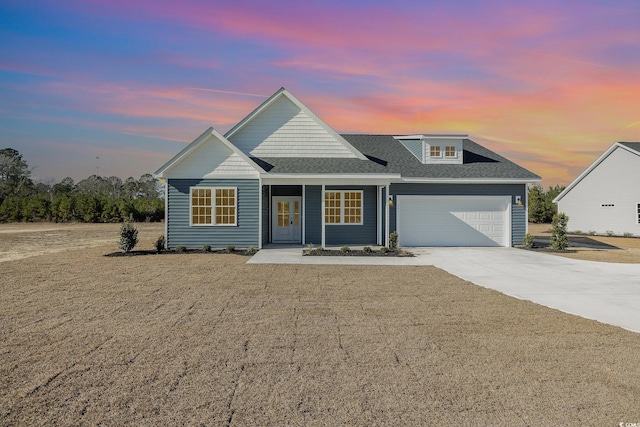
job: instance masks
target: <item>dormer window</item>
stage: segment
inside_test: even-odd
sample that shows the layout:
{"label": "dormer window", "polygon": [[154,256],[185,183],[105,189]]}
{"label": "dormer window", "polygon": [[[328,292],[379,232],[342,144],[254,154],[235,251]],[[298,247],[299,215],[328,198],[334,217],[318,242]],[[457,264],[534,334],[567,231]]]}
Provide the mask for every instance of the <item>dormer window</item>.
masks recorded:
{"label": "dormer window", "polygon": [[447,164],[451,165],[458,164],[463,164],[464,158],[463,154],[464,150],[464,141],[469,137],[466,135],[446,135],[424,134],[394,136],[405,148],[423,164]]}
{"label": "dormer window", "polygon": [[446,146],[445,149],[445,157],[448,158],[455,158],[456,156],[456,147],[454,146]]}

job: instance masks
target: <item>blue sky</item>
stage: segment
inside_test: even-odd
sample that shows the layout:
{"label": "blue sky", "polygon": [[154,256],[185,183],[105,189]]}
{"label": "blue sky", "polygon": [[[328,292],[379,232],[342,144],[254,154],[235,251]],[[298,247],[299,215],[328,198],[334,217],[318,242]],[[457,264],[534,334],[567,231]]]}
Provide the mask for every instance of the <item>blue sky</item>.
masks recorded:
{"label": "blue sky", "polygon": [[640,6],[636,1],[488,2],[360,1],[254,2],[202,1],[0,1],[0,146],[19,149],[39,179],[57,181],[67,176],[80,180],[99,170],[100,175],[138,176],[155,170],[211,125],[224,133],[283,85],[339,132],[386,133],[468,133],[471,138],[542,176],[544,185],[567,184],[615,141],[640,141]]}

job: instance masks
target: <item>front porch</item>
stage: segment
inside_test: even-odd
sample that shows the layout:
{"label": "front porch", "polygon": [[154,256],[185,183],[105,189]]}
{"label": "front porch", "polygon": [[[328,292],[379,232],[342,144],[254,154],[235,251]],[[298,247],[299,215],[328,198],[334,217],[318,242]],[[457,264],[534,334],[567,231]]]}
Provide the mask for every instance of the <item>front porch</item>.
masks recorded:
{"label": "front porch", "polygon": [[261,238],[262,248],[272,244],[297,245],[304,246],[310,244],[323,247],[332,246],[339,247],[343,245],[356,246],[388,246],[388,231],[389,206],[387,202],[388,185],[373,185],[369,184],[357,185],[303,184],[296,185],[288,184],[263,184],[261,188],[261,219],[262,225]]}

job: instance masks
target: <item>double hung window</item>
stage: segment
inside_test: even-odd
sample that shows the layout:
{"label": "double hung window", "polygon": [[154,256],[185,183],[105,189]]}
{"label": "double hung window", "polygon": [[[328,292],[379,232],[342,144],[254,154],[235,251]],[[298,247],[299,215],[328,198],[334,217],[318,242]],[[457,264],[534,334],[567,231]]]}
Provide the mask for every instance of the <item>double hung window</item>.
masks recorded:
{"label": "double hung window", "polygon": [[325,192],[325,224],[353,224],[358,225],[362,224],[363,192],[360,190],[354,190],[336,191],[330,190]]}
{"label": "double hung window", "polygon": [[190,191],[190,207],[191,211],[190,215],[191,225],[237,225],[237,189],[232,187],[226,187],[222,188],[216,187],[192,187]]}

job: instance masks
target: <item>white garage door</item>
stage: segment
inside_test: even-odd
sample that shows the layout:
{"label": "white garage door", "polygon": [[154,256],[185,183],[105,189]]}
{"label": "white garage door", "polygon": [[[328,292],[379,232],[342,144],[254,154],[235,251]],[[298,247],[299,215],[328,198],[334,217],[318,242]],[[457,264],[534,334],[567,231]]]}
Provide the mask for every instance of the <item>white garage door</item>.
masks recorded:
{"label": "white garage door", "polygon": [[399,237],[399,244],[403,246],[510,246],[510,224],[508,210],[510,197],[462,197],[450,196],[446,197],[432,196],[397,196],[397,225]]}

